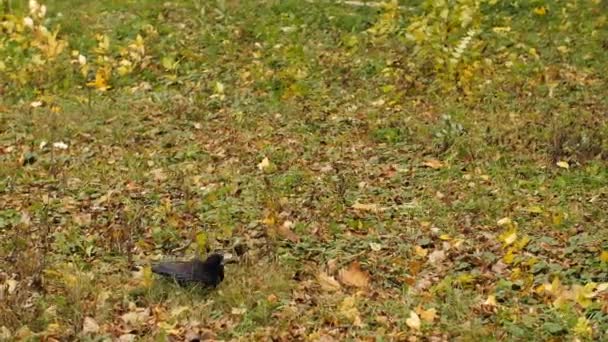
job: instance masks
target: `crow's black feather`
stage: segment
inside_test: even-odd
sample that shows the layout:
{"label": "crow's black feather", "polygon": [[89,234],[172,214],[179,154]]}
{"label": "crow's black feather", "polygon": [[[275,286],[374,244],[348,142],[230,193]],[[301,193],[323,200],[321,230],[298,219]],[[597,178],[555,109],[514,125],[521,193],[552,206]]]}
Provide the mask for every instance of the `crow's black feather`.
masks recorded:
{"label": "crow's black feather", "polygon": [[175,279],[179,284],[196,283],[206,286],[216,287],[224,278],[224,263],[223,256],[219,254],[211,254],[204,262],[199,259],[194,259],[190,261],[171,261],[158,263],[152,266],[152,272],[157,274]]}

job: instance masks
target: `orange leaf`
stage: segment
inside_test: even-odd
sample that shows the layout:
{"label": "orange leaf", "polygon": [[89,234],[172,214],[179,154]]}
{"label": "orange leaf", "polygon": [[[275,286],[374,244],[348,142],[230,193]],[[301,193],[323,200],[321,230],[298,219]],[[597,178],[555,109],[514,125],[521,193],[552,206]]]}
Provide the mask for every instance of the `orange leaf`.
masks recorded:
{"label": "orange leaf", "polygon": [[370,279],[369,274],[361,269],[359,262],[355,261],[348,266],[350,267],[340,270],[338,277],[340,281],[346,285],[361,288],[365,288],[369,287]]}
{"label": "orange leaf", "polygon": [[289,240],[292,242],[297,243],[300,241],[300,237],[291,230],[292,225],[293,227],[293,222],[289,221],[285,221],[282,225],[277,228],[277,230],[280,236]]}

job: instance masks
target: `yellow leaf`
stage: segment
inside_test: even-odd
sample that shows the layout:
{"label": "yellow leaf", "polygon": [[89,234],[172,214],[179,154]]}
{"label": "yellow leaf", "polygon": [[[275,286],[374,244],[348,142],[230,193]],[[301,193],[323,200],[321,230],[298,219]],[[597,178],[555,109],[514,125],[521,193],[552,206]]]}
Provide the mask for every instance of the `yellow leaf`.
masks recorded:
{"label": "yellow leaf", "polygon": [[143,272],[142,283],[145,288],[150,288],[154,280],[151,268],[149,265],[143,268]]}
{"label": "yellow leaf", "polygon": [[553,293],[556,294],[560,293],[563,289],[560,279],[557,277],[555,277],[549,287],[548,288],[546,284],[544,287]]}
{"label": "yellow leaf", "polygon": [[356,303],[356,296],[345,297],[340,305],[339,310],[340,314],[346,318],[351,321],[354,326],[360,327],[363,325],[360,316]]}
{"label": "yellow leaf", "polygon": [[587,318],[585,317],[579,317],[577,323],[573,329],[574,333],[579,336],[584,337],[591,337],[592,333],[592,329]]}
{"label": "yellow leaf", "polygon": [[547,11],[546,7],[542,6],[538,7],[537,6],[534,10],[534,13],[537,15],[542,16],[546,15]]}
{"label": "yellow leaf", "polygon": [[509,250],[503,257],[503,259],[504,263],[509,264],[513,263],[515,256],[512,251],[513,250]]}
{"label": "yellow leaf", "polygon": [[116,69],[118,73],[120,76],[124,76],[132,72],[133,70],[133,64],[131,61],[124,59],[119,62],[119,67]]}
{"label": "yellow leaf", "polygon": [[526,211],[530,213],[535,213],[539,214],[543,212],[543,209],[539,206],[531,206],[527,208]]}
{"label": "yellow leaf", "polygon": [[177,65],[177,62],[175,62],[174,58],[170,56],[165,56],[161,59],[161,63],[163,67],[167,70],[172,70],[176,69]]}
{"label": "yellow leaf", "polygon": [[605,263],[608,263],[608,251],[602,251],[600,255],[600,260]]}
{"label": "yellow leaf", "polygon": [[443,234],[439,236],[440,239],[446,241],[450,240],[453,238],[448,234]]}
{"label": "yellow leaf", "polygon": [[422,320],[428,323],[432,323],[435,319],[437,315],[437,312],[435,308],[433,308],[426,310],[421,307],[420,307],[416,309],[417,313]]}
{"label": "yellow leaf", "polygon": [[96,37],[98,44],[96,48],[94,48],[94,51],[98,54],[103,55],[107,53],[109,49],[110,41],[108,35],[98,34]]}
{"label": "yellow leaf", "polygon": [[348,268],[341,269],[338,275],[339,280],[346,285],[361,288],[365,288],[369,287],[370,279],[369,274],[361,269],[359,262],[353,261]]}
{"label": "yellow leaf", "polygon": [[214,93],[217,94],[224,94],[224,92],[225,86],[220,82],[216,82],[214,88]]}
{"label": "yellow leaf", "polygon": [[419,246],[415,246],[414,248],[416,255],[420,256],[421,257],[425,257],[428,253],[429,252],[425,249]]}
{"label": "yellow leaf", "polygon": [[275,225],[276,223],[276,217],[272,214],[268,214],[262,221],[262,223],[270,227]]}
{"label": "yellow leaf", "polygon": [[201,232],[196,235],[196,240],[198,251],[201,256],[203,256],[204,252],[205,252],[208,240],[208,237],[206,233],[205,232]]}
{"label": "yellow leaf", "polygon": [[520,250],[524,248],[529,242],[530,241],[530,237],[529,236],[525,236],[518,240],[514,247],[518,250]]}
{"label": "yellow leaf", "polygon": [[558,167],[566,169],[569,169],[569,163],[566,161],[558,161],[556,164]]}
{"label": "yellow leaf", "polygon": [[421,321],[418,315],[414,311],[410,311],[409,319],[408,317],[406,320],[406,322],[407,326],[415,330],[420,330],[421,325]]}
{"label": "yellow leaf", "polygon": [[109,67],[104,67],[98,69],[95,76],[95,81],[87,83],[87,86],[92,87],[100,91],[106,91],[111,88],[108,83],[110,76],[111,68]]}
{"label": "yellow leaf", "polygon": [[545,284],[542,284],[538,286],[533,290],[538,294],[542,294],[546,291],[546,287]]}
{"label": "yellow leaf", "polygon": [[440,161],[436,159],[428,159],[422,163],[422,165],[433,169],[439,169],[445,166],[444,165],[441,161]]}
{"label": "yellow leaf", "polygon": [[562,224],[567,215],[565,213],[561,212],[553,212],[552,215],[552,224],[558,226]]}
{"label": "yellow leaf", "polygon": [[589,307],[592,303],[592,299],[594,295],[594,290],[596,283],[591,283],[584,286],[576,285],[573,286],[572,289],[574,296],[575,301],[582,307],[585,308]]}
{"label": "yellow leaf", "polygon": [[491,306],[497,306],[497,301],[495,295],[489,295],[485,302],[484,301],[484,305]]}
{"label": "yellow leaf", "polygon": [[508,231],[507,231],[502,234],[501,234],[499,238],[503,241],[504,245],[507,246],[511,244],[516,241],[517,237],[517,231],[513,229],[512,229]]}
{"label": "yellow leaf", "polygon": [[465,285],[470,284],[474,282],[476,278],[474,275],[470,274],[460,274],[456,279],[456,283],[460,284],[461,285]]}

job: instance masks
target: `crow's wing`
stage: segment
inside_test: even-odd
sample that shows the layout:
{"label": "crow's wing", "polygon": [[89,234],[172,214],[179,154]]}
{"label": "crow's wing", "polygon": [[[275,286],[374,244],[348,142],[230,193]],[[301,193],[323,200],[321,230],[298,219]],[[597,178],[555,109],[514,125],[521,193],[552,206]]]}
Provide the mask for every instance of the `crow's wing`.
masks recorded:
{"label": "crow's wing", "polygon": [[174,262],[163,262],[156,264],[152,266],[152,272],[165,276],[174,278],[178,281],[182,282],[187,282],[196,281],[195,274],[195,266],[193,262],[184,262],[176,261]]}

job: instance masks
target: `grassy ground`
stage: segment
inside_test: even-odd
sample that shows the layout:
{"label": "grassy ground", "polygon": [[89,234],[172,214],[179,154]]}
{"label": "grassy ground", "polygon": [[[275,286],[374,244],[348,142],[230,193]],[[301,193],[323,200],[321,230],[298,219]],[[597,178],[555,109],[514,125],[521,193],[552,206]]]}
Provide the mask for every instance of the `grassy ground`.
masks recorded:
{"label": "grassy ground", "polygon": [[[3,4],[0,80],[0,339],[102,340],[108,338],[153,340],[203,338],[254,340],[498,340],[599,340],[608,338],[608,117],[608,23],[606,2],[483,2],[471,24],[478,31],[454,35],[466,24],[451,26],[431,15],[442,9],[416,2],[383,8],[318,1],[47,1],[47,12],[30,14],[35,29],[22,25],[29,10],[21,2],[9,1]],[[225,282],[215,291],[181,287],[150,276],[148,264],[163,257],[188,258],[202,251],[218,249],[238,255],[238,263],[227,266]],[[407,40],[425,16],[434,25],[422,42]],[[468,34],[473,38],[461,51],[444,52],[444,45],[458,46]],[[459,57],[451,68],[437,60]],[[39,24],[58,34],[41,33]]]}

